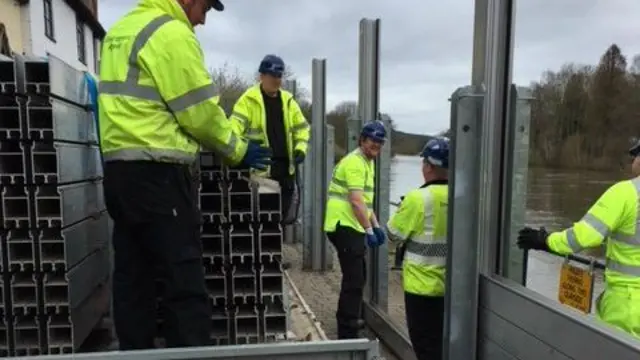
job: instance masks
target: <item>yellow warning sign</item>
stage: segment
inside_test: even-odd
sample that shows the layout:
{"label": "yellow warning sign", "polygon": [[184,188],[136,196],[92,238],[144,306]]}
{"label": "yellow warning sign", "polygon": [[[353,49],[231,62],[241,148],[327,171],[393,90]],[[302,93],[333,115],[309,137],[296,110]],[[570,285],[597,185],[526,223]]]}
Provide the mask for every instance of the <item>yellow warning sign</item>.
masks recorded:
{"label": "yellow warning sign", "polygon": [[558,299],[560,303],[564,304],[586,313],[590,313],[592,301],[594,277],[591,271],[584,269],[565,263],[561,267],[558,295]]}

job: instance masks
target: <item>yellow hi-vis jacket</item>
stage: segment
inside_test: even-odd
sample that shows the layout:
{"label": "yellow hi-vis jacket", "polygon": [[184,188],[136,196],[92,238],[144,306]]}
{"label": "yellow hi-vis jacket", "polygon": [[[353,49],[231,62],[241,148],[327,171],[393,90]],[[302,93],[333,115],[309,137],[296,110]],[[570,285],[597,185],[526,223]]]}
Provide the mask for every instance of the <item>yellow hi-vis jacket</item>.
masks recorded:
{"label": "yellow hi-vis jacket", "polygon": [[324,232],[335,232],[338,223],[342,226],[349,227],[364,234],[365,230],[360,224],[354,214],[352,206],[349,200],[349,191],[363,191],[363,199],[368,209],[368,218],[373,214],[374,194],[374,190],[375,162],[366,158],[359,148],[351,152],[341,159],[334,169],[332,179],[328,191],[328,199],[325,212],[324,227]]}
{"label": "yellow hi-vis jacket", "polygon": [[403,261],[403,287],[406,292],[417,295],[439,297],[445,294],[447,242],[448,184],[432,184],[425,187],[413,190],[405,196],[396,212],[388,222],[386,227],[390,242],[406,242],[406,250]]}
{"label": "yellow hi-vis jacket", "polygon": [[[248,139],[264,145],[265,147],[269,147],[269,142],[267,134],[267,123],[265,107],[260,87],[260,84],[256,84],[245,91],[235,104],[230,118],[236,132],[243,135]],[[292,176],[295,172],[294,157],[294,151],[298,150],[306,154],[308,147],[308,143],[310,136],[310,126],[303,114],[298,104],[291,93],[280,89],[283,108],[283,118],[287,143],[289,162],[289,172]],[[268,177],[270,169],[264,171],[254,171]]]}
{"label": "yellow hi-vis jacket", "polygon": [[563,255],[578,252],[584,249],[597,247],[606,242],[606,268],[605,273],[606,289],[597,302],[598,317],[605,322],[640,338],[640,233],[639,229],[640,177],[616,183],[607,190],[588,211],[584,217],[568,229],[550,234],[546,240],[550,250]]}
{"label": "yellow hi-vis jacket", "polygon": [[103,42],[100,70],[99,99],[99,114],[102,153],[105,161],[123,160],[127,161],[140,160],[185,164],[192,164],[201,145],[224,156],[226,161],[234,165],[241,161],[247,149],[247,141],[235,134],[223,110],[219,107],[212,80],[205,66],[202,50],[193,29],[184,12],[175,0],[141,0],[137,7],[113,25]]}

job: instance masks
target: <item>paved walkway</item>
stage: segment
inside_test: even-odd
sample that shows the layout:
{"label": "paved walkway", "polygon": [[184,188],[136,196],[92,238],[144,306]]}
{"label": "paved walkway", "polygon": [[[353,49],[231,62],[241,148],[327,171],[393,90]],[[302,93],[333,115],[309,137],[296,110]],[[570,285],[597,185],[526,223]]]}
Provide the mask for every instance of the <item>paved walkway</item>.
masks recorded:
{"label": "paved walkway", "polygon": [[[341,274],[338,260],[332,248],[332,253],[334,257],[334,268],[324,273],[302,271],[302,244],[285,244],[284,251],[285,262],[291,262],[291,267],[288,272],[292,280],[311,309],[315,314],[327,336],[331,339],[336,339],[337,333],[335,315],[341,279]],[[404,309],[404,304],[400,273],[396,271],[389,271],[389,315],[399,326],[406,328]],[[382,347],[381,355],[390,360],[397,359]]]}

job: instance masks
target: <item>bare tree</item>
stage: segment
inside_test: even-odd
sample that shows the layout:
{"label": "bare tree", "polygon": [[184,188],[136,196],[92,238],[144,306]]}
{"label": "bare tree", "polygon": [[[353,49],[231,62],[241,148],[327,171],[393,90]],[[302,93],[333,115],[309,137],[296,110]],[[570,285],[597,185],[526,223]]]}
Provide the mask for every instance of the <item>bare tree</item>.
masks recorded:
{"label": "bare tree", "polygon": [[640,58],[636,57],[629,68],[620,48],[613,43],[603,54],[597,66],[580,66],[573,64],[564,65],[558,72],[548,71],[543,74],[541,80],[532,84],[534,99],[531,122],[531,161],[539,165],[585,168],[618,168],[621,164],[620,160],[627,146],[627,139],[632,135],[640,135],[640,126],[638,119],[640,112],[640,82],[637,75],[640,64]]}

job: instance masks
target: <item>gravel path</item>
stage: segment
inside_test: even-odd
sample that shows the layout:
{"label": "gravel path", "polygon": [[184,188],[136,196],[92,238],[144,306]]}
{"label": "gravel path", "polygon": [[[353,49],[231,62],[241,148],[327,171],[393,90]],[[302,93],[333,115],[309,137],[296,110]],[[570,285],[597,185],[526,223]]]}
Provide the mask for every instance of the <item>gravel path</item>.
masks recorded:
{"label": "gravel path", "polygon": [[[284,260],[291,263],[291,267],[288,272],[292,280],[317,318],[321,323],[323,329],[330,339],[336,339],[337,333],[335,315],[341,279],[341,274],[338,260],[332,248],[332,253],[334,257],[334,268],[324,273],[302,271],[302,244],[284,244]],[[389,271],[389,315],[399,326],[406,328],[404,309],[404,304],[400,273],[396,271]],[[381,355],[390,360],[397,360],[386,348],[381,347]]]}

